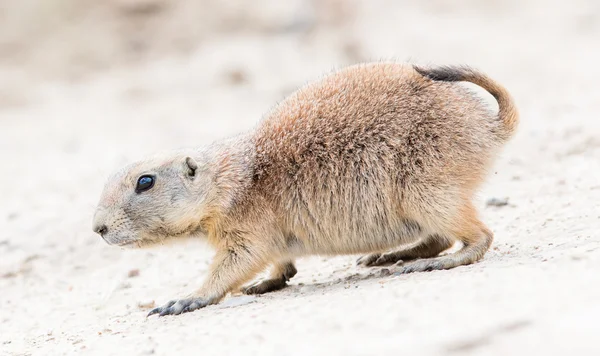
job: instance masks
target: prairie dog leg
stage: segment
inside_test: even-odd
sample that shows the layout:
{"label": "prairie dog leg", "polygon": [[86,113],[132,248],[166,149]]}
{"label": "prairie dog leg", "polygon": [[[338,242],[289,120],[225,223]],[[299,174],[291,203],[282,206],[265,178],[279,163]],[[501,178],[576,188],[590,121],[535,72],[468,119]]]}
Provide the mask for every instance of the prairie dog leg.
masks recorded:
{"label": "prairie dog leg", "polygon": [[242,292],[246,294],[262,294],[282,289],[286,286],[289,280],[296,275],[297,271],[294,265],[293,261],[284,261],[276,263],[270,273],[270,277],[253,285],[242,288]]}
{"label": "prairie dog leg", "polygon": [[439,234],[433,234],[426,237],[416,245],[411,247],[385,253],[375,253],[361,257],[357,262],[359,265],[371,267],[372,266],[379,266],[417,259],[420,258],[429,258],[437,256],[442,252],[453,246],[454,240]]}
{"label": "prairie dog leg", "polygon": [[471,264],[481,259],[489,248],[493,240],[493,233],[480,221],[476,217],[475,209],[469,204],[465,210],[462,218],[457,221],[458,230],[452,233],[457,238],[465,245],[457,252],[450,254],[433,258],[422,259],[400,264],[397,274],[435,270],[448,269],[463,265]]}
{"label": "prairie dog leg", "polygon": [[225,246],[218,251],[212,263],[208,277],[204,282],[201,288],[187,298],[178,300],[173,300],[162,306],[152,310],[148,315],[159,314],[159,316],[170,315],[176,315],[202,308],[208,305],[217,303],[229,292],[236,289],[243,283],[255,276],[257,272],[265,268],[266,264],[265,260],[256,255],[256,251],[250,246],[238,243],[230,246]]}

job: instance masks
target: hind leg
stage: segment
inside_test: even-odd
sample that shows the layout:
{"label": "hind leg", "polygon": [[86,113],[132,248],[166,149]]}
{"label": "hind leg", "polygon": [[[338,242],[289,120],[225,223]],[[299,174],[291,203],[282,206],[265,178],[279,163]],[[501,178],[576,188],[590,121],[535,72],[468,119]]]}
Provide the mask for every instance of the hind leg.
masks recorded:
{"label": "hind leg", "polygon": [[259,282],[253,285],[242,288],[242,292],[246,294],[262,294],[282,289],[286,286],[288,281],[294,276],[296,275],[297,271],[292,261],[286,261],[284,262],[280,262],[274,265],[273,269],[270,274],[270,278]]}
{"label": "hind leg", "polygon": [[435,270],[448,269],[463,265],[471,264],[481,259],[489,248],[493,240],[493,233],[477,218],[475,209],[470,204],[463,209],[463,213],[460,219],[456,222],[457,228],[449,233],[464,243],[463,248],[454,253],[438,257],[422,259],[400,264],[397,274]]}
{"label": "hind leg", "polygon": [[453,246],[454,241],[453,240],[438,234],[433,234],[428,236],[416,245],[411,247],[382,254],[377,253],[364,256],[357,261],[358,264],[364,266],[379,266],[417,259],[420,258],[429,258],[437,256],[442,252]]}

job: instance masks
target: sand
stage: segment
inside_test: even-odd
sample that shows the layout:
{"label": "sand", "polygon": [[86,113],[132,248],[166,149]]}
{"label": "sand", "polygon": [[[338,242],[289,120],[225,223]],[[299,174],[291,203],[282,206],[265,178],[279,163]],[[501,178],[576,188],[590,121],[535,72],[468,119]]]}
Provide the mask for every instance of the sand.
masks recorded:
{"label": "sand", "polygon": [[[600,315],[600,99],[600,7],[596,1],[455,1],[450,4],[442,1],[355,1],[351,17],[341,19],[309,17],[313,24],[288,16],[292,22],[242,30],[220,30],[203,37],[194,48],[178,51],[166,45],[138,59],[114,61],[99,67],[78,67],[74,75],[71,56],[44,67],[42,54],[36,53],[1,64],[0,75],[0,355],[55,355],[79,353],[97,355],[195,354],[210,355],[531,355],[600,355],[595,324]],[[482,69],[511,90],[521,111],[522,123],[518,135],[504,150],[477,199],[483,219],[495,233],[494,245],[481,262],[451,270],[382,277],[379,270],[355,267],[355,256],[305,258],[297,262],[299,273],[285,290],[257,297],[231,296],[219,305],[175,317],[145,318],[148,308],[196,290],[205,275],[213,252],[199,240],[144,250],[125,250],[107,245],[91,231],[91,217],[108,173],[126,163],[157,151],[199,145],[252,128],[266,111],[293,89],[331,69],[359,61],[384,58],[426,63],[467,63]],[[505,206],[486,206],[487,199],[509,199]]]}

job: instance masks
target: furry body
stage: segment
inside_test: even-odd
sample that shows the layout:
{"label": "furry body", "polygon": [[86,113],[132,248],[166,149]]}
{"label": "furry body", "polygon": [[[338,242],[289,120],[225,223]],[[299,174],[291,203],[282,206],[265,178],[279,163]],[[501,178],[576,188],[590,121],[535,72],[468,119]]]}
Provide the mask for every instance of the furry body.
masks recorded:
{"label": "furry body", "polygon": [[[482,74],[466,67],[444,67],[428,69],[393,63],[374,63],[344,68],[300,89],[275,107],[253,131],[202,149],[172,153],[166,157],[139,162],[116,174],[107,184],[95,218],[95,227],[109,243],[143,245],[177,237],[204,234],[217,252],[210,274],[203,287],[188,298],[171,302],[150,312],[165,315],[194,310],[218,301],[227,293],[238,288],[269,265],[274,266],[270,279],[244,290],[249,293],[262,293],[281,288],[297,273],[292,261],[297,257],[314,254],[336,255],[367,253],[359,262],[366,266],[397,263],[399,272],[445,269],[474,262],[482,258],[492,242],[493,235],[478,218],[471,201],[499,150],[517,128],[518,114],[506,90]],[[494,113],[471,91],[455,81],[469,81],[486,88],[499,102],[499,113]],[[156,186],[144,193],[132,193],[136,178],[143,174],[155,174]],[[465,244],[457,253],[438,257],[456,241]]]}

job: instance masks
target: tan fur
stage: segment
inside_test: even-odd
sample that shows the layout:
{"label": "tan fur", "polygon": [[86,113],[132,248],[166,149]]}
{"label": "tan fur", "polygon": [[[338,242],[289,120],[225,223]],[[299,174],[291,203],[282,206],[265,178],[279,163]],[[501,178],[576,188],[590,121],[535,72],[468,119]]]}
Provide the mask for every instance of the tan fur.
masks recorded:
{"label": "tan fur", "polygon": [[[176,237],[204,235],[217,252],[208,278],[201,289],[186,299],[171,302],[150,312],[165,315],[194,310],[218,301],[229,292],[238,288],[268,266],[275,265],[269,280],[244,289],[247,293],[262,293],[282,288],[296,272],[293,261],[297,257],[314,254],[326,255],[372,253],[360,260],[363,265],[374,265],[398,262],[398,272],[408,272],[450,268],[480,260],[491,244],[493,235],[478,218],[471,200],[502,145],[510,138],[517,126],[518,114],[507,91],[485,76],[469,68],[455,67],[425,69],[394,63],[374,63],[348,67],[300,89],[274,108],[254,131],[201,149],[175,152],[165,157],[136,163],[111,178],[107,184],[94,221],[95,227],[109,243],[141,245],[160,242]],[[498,99],[499,114],[492,113],[469,89],[452,82],[463,80],[478,83]],[[156,176],[156,187],[141,193],[134,193],[137,178],[144,173]],[[437,256],[457,241],[461,241],[465,247],[453,254]]]}

